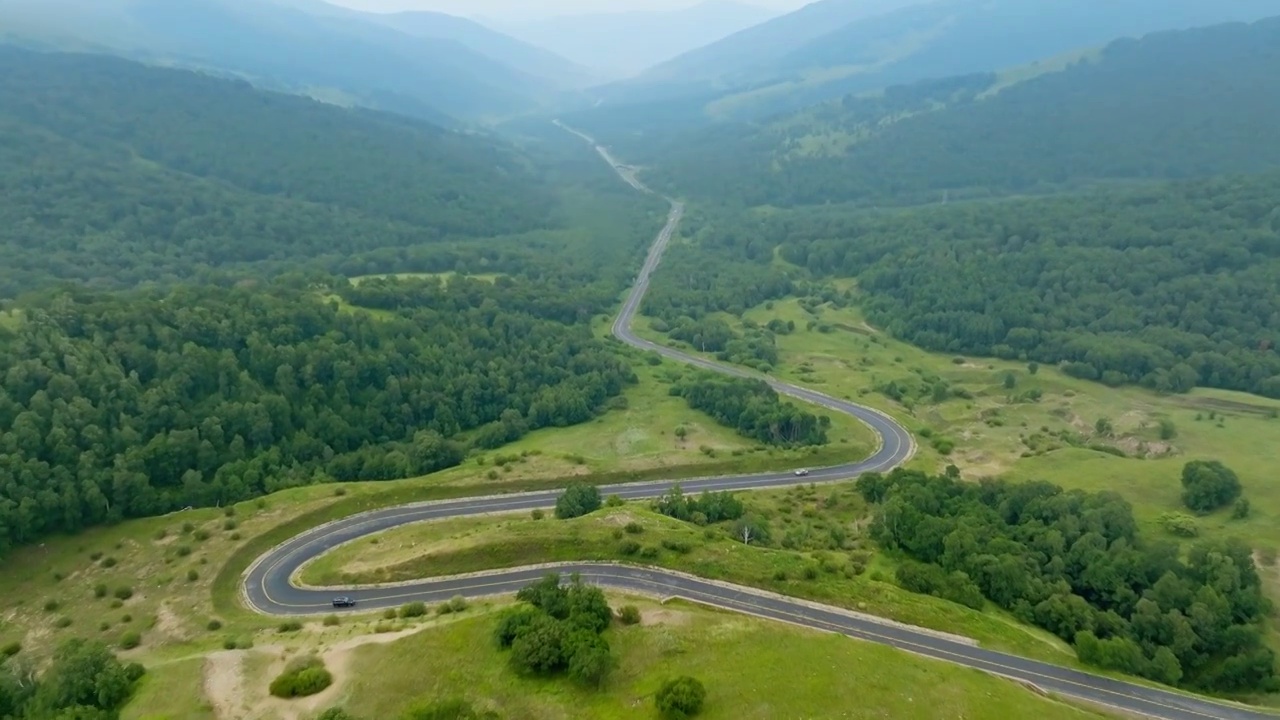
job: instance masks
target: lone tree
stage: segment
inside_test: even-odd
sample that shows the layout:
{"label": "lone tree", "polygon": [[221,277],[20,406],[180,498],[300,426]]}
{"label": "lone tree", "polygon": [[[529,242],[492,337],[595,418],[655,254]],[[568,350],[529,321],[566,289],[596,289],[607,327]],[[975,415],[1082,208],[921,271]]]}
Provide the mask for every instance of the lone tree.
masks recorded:
{"label": "lone tree", "polygon": [[602,505],[602,500],[599,490],[594,486],[579,482],[569,484],[563,493],[557,500],[555,508],[556,517],[562,519],[568,519],[582,516],[598,510]]}
{"label": "lone tree", "polygon": [[1184,489],[1182,497],[1184,503],[1189,509],[1201,513],[1207,513],[1232,503],[1242,494],[1242,488],[1236,473],[1218,461],[1190,461],[1184,467],[1181,478]]}
{"label": "lone tree", "polygon": [[665,682],[655,695],[655,703],[660,714],[667,720],[685,720],[699,713],[705,701],[706,691],[702,683],[693,677],[682,676]]}

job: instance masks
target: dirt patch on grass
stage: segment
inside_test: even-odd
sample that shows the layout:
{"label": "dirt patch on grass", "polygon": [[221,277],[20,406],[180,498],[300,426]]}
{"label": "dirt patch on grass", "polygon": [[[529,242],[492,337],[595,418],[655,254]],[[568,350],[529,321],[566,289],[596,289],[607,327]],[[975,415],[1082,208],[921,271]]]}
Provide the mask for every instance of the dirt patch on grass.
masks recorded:
{"label": "dirt patch on grass", "polygon": [[248,716],[248,705],[246,701],[243,674],[244,651],[223,651],[209,654],[206,658],[204,669],[204,693],[219,720],[237,720]]}
{"label": "dirt patch on grass", "polygon": [[692,616],[686,612],[668,609],[642,610],[641,617],[641,626],[648,626],[662,625],[672,627],[679,627],[687,625],[691,622]]}

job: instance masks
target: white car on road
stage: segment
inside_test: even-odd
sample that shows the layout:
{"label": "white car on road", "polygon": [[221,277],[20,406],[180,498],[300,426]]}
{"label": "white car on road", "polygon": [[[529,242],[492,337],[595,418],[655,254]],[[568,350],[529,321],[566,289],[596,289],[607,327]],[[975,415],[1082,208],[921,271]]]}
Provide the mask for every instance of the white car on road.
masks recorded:
{"label": "white car on road", "polygon": [[794,476],[805,476],[809,475],[809,469],[798,469],[794,471]]}

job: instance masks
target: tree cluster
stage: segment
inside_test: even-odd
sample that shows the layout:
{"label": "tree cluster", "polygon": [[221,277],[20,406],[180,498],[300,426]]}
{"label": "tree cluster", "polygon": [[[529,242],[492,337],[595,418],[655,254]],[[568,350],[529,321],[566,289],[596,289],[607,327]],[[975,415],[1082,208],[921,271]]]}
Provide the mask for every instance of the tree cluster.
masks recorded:
{"label": "tree cluster", "polygon": [[17,657],[0,660],[0,720],[115,720],[130,696],[137,681],[146,672],[138,663],[123,664],[102,643],[73,638],[57,648],[49,666],[39,675]]}
{"label": "tree cluster", "polygon": [[963,482],[954,476],[933,476],[899,469],[888,475],[868,474],[859,479],[858,488],[867,501],[878,504],[870,533],[878,543],[929,567],[908,566],[898,574],[906,586],[978,607],[977,591],[998,606],[1073,643],[1081,660],[1102,667],[1140,675],[1165,683],[1226,693],[1276,690],[1275,654],[1265,645],[1260,624],[1270,611],[1250,549],[1238,541],[1198,543],[1182,557],[1176,544],[1150,542],[1138,537],[1131,506],[1114,493],[1067,492],[1049,483]]}
{"label": "tree cluster", "polygon": [[[227,289],[201,286],[118,295],[75,292],[26,309],[18,326],[0,331],[0,548],[127,517],[152,516],[184,507],[228,504],[294,485],[330,480],[381,480],[419,475],[454,465],[464,457],[470,432],[481,446],[509,440],[535,428],[569,425],[589,420],[634,377],[633,371],[583,324],[563,324],[555,307],[529,306],[521,285],[456,279],[351,285],[330,279],[342,301],[323,302],[313,288],[281,285]],[[364,303],[388,312],[349,308]]]}
{"label": "tree cluster", "polygon": [[602,505],[602,500],[599,490],[596,486],[580,482],[573,482],[568,485],[557,499],[555,506],[555,516],[560,519],[569,519],[584,516],[599,509]]}
{"label": "tree cluster", "polygon": [[603,633],[610,625],[613,614],[600,588],[584,584],[575,576],[568,585],[562,584],[559,575],[552,574],[518,592],[516,598],[524,604],[503,614],[494,634],[500,647],[510,650],[509,661],[516,671],[526,675],[549,676],[565,673],[573,680],[587,687],[599,688],[617,664]]}
{"label": "tree cluster", "polygon": [[[1239,479],[1235,472],[1218,461],[1191,461],[1184,466],[1181,476],[1181,481],[1184,489],[1182,497],[1183,503],[1190,509],[1199,513],[1208,513],[1233,503],[1241,496],[1242,489]],[[1248,516],[1247,504],[1241,516]]]}
{"label": "tree cluster", "polygon": [[698,497],[686,496],[678,482],[667,492],[654,501],[653,506],[655,511],[672,518],[701,525],[737,520],[743,517],[745,510],[744,504],[733,494],[727,491],[705,491]]}
{"label": "tree cluster", "polygon": [[803,411],[793,403],[781,401],[779,394],[762,380],[732,378],[706,373],[701,373],[672,386],[670,393],[684,398],[689,407],[705,412],[721,424],[735,429],[742,436],[770,444],[789,447],[827,444],[826,430],[830,423],[830,418]]}

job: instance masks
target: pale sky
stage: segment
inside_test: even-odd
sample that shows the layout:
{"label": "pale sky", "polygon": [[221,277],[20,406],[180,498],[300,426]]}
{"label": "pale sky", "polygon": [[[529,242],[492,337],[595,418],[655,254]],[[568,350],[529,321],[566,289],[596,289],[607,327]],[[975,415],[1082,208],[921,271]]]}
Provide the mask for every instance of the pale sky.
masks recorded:
{"label": "pale sky", "polygon": [[[699,4],[702,0],[327,0],[334,3],[358,9],[379,12],[406,10],[428,10],[468,16],[483,16],[506,20],[520,20],[564,14],[615,12],[650,9],[657,10],[675,9]],[[784,11],[794,10],[814,0],[742,0],[748,4]]]}

